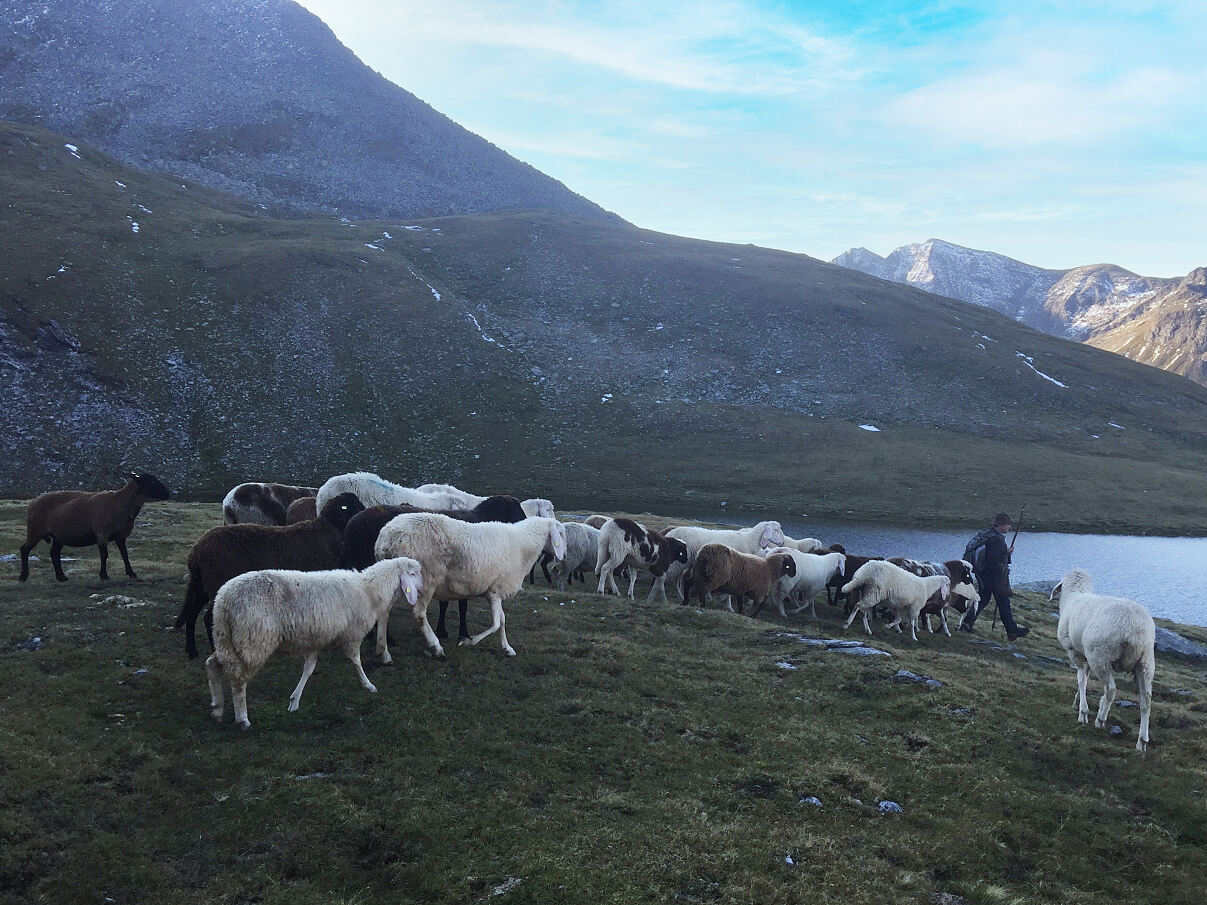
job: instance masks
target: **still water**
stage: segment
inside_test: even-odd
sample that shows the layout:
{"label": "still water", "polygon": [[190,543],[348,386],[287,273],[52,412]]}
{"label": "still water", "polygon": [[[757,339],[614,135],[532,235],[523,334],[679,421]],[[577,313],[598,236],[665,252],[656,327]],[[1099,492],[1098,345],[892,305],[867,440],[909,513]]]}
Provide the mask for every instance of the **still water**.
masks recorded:
{"label": "still water", "polygon": [[[1023,533],[1018,535],[1011,571],[1011,581],[1016,587],[1032,582],[1056,582],[1070,569],[1079,567],[1090,571],[1097,592],[1129,597],[1143,603],[1153,615],[1186,624],[1207,625],[1207,538],[1179,538],[1053,533]],[[849,552],[941,561],[960,557],[968,540],[981,526],[975,525],[962,532],[938,531],[847,523],[831,523],[811,520],[782,522],[785,531],[792,537],[816,537],[827,543],[840,542]],[[734,521],[732,516],[719,516],[719,520]]]}

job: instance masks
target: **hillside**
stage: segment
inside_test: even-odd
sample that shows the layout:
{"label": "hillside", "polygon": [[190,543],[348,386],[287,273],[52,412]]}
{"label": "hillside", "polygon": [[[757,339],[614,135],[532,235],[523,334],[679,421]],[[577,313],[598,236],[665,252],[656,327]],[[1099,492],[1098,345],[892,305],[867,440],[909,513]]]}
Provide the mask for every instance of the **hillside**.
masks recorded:
{"label": "hillside", "polygon": [[592,202],[463,128],[361,63],[318,18],[290,0],[106,0],[47,0],[33,4],[18,0],[0,0],[0,118],[47,127],[93,145],[130,165],[170,174],[247,197],[271,207],[358,217],[427,216],[501,210],[544,209],[611,218]]}
{"label": "hillside", "polygon": [[1146,278],[1110,264],[1083,266],[1064,271],[1042,269],[995,253],[970,249],[932,238],[924,243],[902,246],[883,258],[864,248],[852,249],[834,259],[833,263],[888,280],[908,284],[935,293],[990,307],[1036,329],[1087,343],[1207,384],[1207,280],[1201,267],[1182,279]]}
{"label": "hillside", "polygon": [[[838,611],[818,602],[819,620],[738,617],[716,609],[636,604],[581,591],[559,595],[541,583],[506,603],[508,637],[518,657],[503,657],[496,637],[438,660],[423,656],[413,620],[393,614],[394,664],[383,668],[368,651],[363,660],[378,694],[363,692],[350,665],[335,651],[324,652],[296,713],[285,710],[301,660],[279,655],[249,684],[250,732],[210,720],[204,667],[184,659],[181,634],[167,631],[183,595],[184,558],[193,540],[221,518],[218,505],[147,505],[129,545],[141,581],[97,582],[95,551],[83,551],[60,586],[42,560],[22,586],[0,565],[0,667],[7,703],[0,748],[0,905],[89,902],[329,905],[333,903],[601,903],[661,902],[972,905],[1150,905],[1198,905],[1207,864],[1207,700],[1202,663],[1158,655],[1149,752],[1136,753],[1135,683],[1121,676],[1111,722],[1121,734],[1079,725],[1069,704],[1076,684],[1054,641],[1055,622],[1043,597],[1020,593],[1014,603],[1033,634],[1012,647],[982,619],[980,637],[921,635],[918,644],[875,625],[871,645],[890,654],[859,657],[804,644],[798,638],[842,638]],[[0,549],[16,548],[25,504],[0,501]],[[470,623],[483,627],[487,608],[474,602]],[[880,801],[898,803],[902,813],[879,814]],[[1207,631],[1184,629],[1202,643]]]}
{"label": "hillside", "polygon": [[450,480],[468,488],[552,497],[560,506],[658,507],[670,513],[755,511],[929,524],[969,524],[1023,496],[1035,528],[1198,533],[1207,519],[1207,391],[1181,378],[1033,331],[993,312],[785,252],[676,238],[613,222],[548,213],[369,222],[273,219],[246,202],[175,179],[133,171],[86,147],[37,129],[1,127],[0,227],[11,239],[0,269],[2,430],[16,441],[0,482],[6,493],[27,495],[57,486],[109,486],[122,466],[146,467],[192,498],[214,499],[243,479],[315,482],[349,468],[370,468],[401,482]]}

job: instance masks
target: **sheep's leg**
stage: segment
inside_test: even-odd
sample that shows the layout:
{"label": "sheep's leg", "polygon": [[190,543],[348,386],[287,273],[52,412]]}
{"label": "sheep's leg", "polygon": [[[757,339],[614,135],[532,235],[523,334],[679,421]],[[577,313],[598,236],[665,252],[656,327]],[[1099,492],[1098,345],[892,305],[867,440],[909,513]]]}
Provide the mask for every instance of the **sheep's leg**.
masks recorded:
{"label": "sheep's leg", "polygon": [[911,616],[910,623],[912,640],[916,642],[919,640],[917,634],[918,617],[915,613],[911,612]]}
{"label": "sheep's leg", "polygon": [[1142,663],[1133,671],[1137,684],[1139,705],[1141,717],[1136,748],[1140,751],[1146,751],[1149,740],[1149,724],[1151,705],[1151,694],[1152,670],[1146,663]]}
{"label": "sheep's leg", "polygon": [[1087,696],[1088,674],[1088,666],[1079,665],[1077,668],[1078,695],[1076,700],[1078,708],[1078,723],[1088,723],[1088,705]]}
{"label": "sheep's leg", "polygon": [[213,608],[211,604],[204,612],[203,620],[209,642],[212,650],[216,649],[214,644],[213,635]]}
{"label": "sheep's leg", "polygon": [[932,625],[930,613],[925,613],[925,624],[927,632],[933,634],[934,632]]}
{"label": "sheep's leg", "polygon": [[377,634],[375,648],[375,652],[382,664],[388,664],[392,662],[392,657],[389,652],[387,645],[388,623],[388,611],[379,616],[377,623]]}
{"label": "sheep's leg", "polygon": [[627,595],[629,599],[635,600],[635,586],[637,578],[637,571],[635,568],[630,570],[629,575],[629,586]]}
{"label": "sheep's leg", "polygon": [[548,565],[555,560],[550,553],[542,553],[539,562],[542,571],[547,583],[552,585],[552,581]]}
{"label": "sheep's leg", "polygon": [[376,693],[377,689],[368,678],[364,671],[360,653],[360,644],[359,639],[353,639],[346,644],[344,648],[344,653],[348,656],[357,672],[357,676],[363,688],[372,693]]}
{"label": "sheep's leg", "polygon": [[505,631],[505,616],[503,611],[502,600],[494,595],[490,599],[492,611],[492,623],[491,627],[463,642],[474,646],[484,638],[497,631],[499,632],[504,652],[509,656],[516,656],[515,651],[507,642]]}
{"label": "sheep's leg", "polygon": [[606,584],[611,575],[614,566],[610,557],[599,567],[599,580],[597,589],[597,593],[602,594],[606,594]]}
{"label": "sheep's leg", "polygon": [[238,681],[232,680],[231,687],[236,722],[244,731],[252,727],[248,718],[246,693],[247,685],[246,681]]}
{"label": "sheep's leg", "polygon": [[223,671],[216,654],[212,654],[206,661],[206,667],[211,695],[211,716],[220,723],[223,717],[225,703],[224,696],[224,680]]}
{"label": "sheep's leg", "polygon": [[869,637],[873,635],[872,634],[868,617],[868,610],[864,609],[859,610],[862,614],[862,619],[865,630]]}
{"label": "sheep's leg", "polygon": [[664,603],[668,602],[665,591],[666,573],[661,574],[663,575],[655,576],[645,602],[649,604],[654,602],[655,594],[660,591],[663,599]]}
{"label": "sheep's leg", "polygon": [[1095,728],[1102,728],[1106,723],[1110,709],[1116,696],[1116,683],[1108,662],[1105,671],[1104,683],[1104,689],[1096,717]]}
{"label": "sheep's leg", "polygon": [[63,544],[56,538],[52,538],[50,553],[57,581],[64,582],[68,580],[63,570],[61,562],[61,552],[63,548]]}
{"label": "sheep's leg", "polygon": [[303,670],[299,682],[292,693],[289,700],[289,712],[297,711],[304,688],[309,678],[317,665],[318,652],[307,653],[304,659]]}
{"label": "sheep's leg", "polygon": [[[434,655],[444,657],[444,650],[439,640],[434,633],[427,617],[427,613],[431,598],[427,596],[420,599],[413,608],[412,613],[422,633],[426,643]],[[384,651],[384,617],[379,622],[379,644]],[[383,657],[383,662],[389,662],[387,652]]]}
{"label": "sheep's leg", "polygon": [[439,601],[439,609],[438,622],[435,631],[438,638],[446,640],[448,636],[445,619],[449,601],[442,601]]}
{"label": "sheep's leg", "polygon": [[20,547],[21,567],[19,581],[23,582],[28,580],[29,570],[28,558],[30,553],[40,540],[39,539],[28,540]]}
{"label": "sheep's leg", "polygon": [[843,627],[844,631],[848,630],[860,611],[856,608],[852,608],[846,622]]}
{"label": "sheep's leg", "polygon": [[459,641],[470,636],[467,624],[468,602],[467,598],[458,600],[459,610]]}
{"label": "sheep's leg", "polygon": [[[948,626],[948,608],[944,607],[939,613],[939,617],[941,621],[944,634],[950,638],[951,636],[951,632]],[[929,614],[928,616],[928,628],[929,626]]]}
{"label": "sheep's leg", "polygon": [[126,575],[130,578],[138,578],[131,565],[127,548],[125,538],[115,538],[114,542],[118,549],[122,557]]}
{"label": "sheep's leg", "polygon": [[100,561],[100,565],[99,576],[101,580],[109,580],[109,576],[107,570],[108,548],[108,543],[102,541],[97,543]]}

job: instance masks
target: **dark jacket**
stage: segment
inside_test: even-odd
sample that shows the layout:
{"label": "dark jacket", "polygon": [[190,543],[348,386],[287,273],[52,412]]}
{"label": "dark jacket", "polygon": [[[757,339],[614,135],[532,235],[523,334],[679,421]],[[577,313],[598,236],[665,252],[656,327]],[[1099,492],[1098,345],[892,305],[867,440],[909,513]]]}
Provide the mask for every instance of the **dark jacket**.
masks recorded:
{"label": "dark jacket", "polygon": [[1010,594],[1009,575],[1010,556],[1005,538],[998,530],[994,530],[986,541],[983,568],[977,577],[982,581],[982,586],[986,586],[1000,593]]}

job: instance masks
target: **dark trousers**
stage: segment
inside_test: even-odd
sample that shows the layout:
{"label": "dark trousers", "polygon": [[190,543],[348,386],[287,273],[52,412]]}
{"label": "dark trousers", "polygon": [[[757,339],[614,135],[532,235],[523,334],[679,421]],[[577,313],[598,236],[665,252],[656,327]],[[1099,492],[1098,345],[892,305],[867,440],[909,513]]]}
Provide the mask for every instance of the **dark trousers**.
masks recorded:
{"label": "dark trousers", "polygon": [[1004,628],[1008,634],[1016,634],[1017,626],[1013,618],[1010,600],[1010,595],[992,586],[988,580],[980,580],[980,598],[976,614],[965,618],[965,625],[971,627],[979,613],[988,606],[991,596],[995,602]]}

